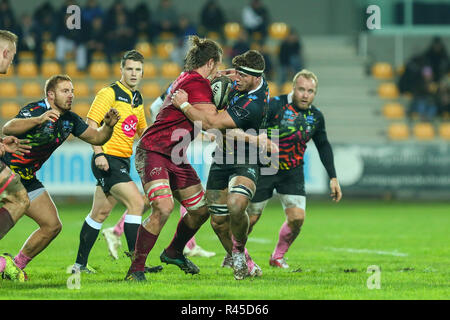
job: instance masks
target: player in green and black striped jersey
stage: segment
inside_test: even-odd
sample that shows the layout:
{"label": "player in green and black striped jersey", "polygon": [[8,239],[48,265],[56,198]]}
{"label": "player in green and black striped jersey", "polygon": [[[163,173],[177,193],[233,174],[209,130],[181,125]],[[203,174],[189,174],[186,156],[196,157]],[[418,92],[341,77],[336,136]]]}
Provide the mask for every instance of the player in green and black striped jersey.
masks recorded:
{"label": "player in green and black striped jersey", "polygon": [[305,216],[306,203],[304,182],[303,161],[308,141],[313,140],[319,153],[322,162],[330,178],[331,197],[337,202],[341,199],[342,193],[336,175],[334,164],[332,148],[327,138],[324,117],[321,111],[312,104],[317,91],[318,80],[314,73],[307,70],[303,70],[296,74],[293,80],[293,91],[289,94],[271,98],[269,105],[269,124],[268,135],[271,139],[278,135],[279,147],[279,171],[274,175],[262,175],[258,181],[256,192],[247,210],[250,217],[250,231],[260,217],[265,206],[273,194],[274,189],[280,195],[280,199],[287,218],[280,229],[279,240],[270,259],[270,265],[282,268],[289,268],[283,256],[300,232]]}

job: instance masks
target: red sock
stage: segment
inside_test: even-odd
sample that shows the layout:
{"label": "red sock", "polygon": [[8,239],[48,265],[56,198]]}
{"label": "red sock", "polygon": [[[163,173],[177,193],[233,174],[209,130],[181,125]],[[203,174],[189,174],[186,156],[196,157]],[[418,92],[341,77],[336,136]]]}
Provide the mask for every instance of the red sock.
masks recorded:
{"label": "red sock", "polygon": [[133,261],[130,267],[130,272],[140,271],[144,271],[145,265],[146,260],[149,253],[153,247],[156,242],[158,235],[154,235],[148,231],[141,225],[138,230],[135,248],[135,256]]}
{"label": "red sock", "polygon": [[170,245],[166,248],[166,252],[169,256],[174,257],[178,255],[183,253],[183,250],[186,244],[195,234],[199,228],[193,229],[189,228],[184,221],[184,217],[179,221],[176,232],[172,241]]}

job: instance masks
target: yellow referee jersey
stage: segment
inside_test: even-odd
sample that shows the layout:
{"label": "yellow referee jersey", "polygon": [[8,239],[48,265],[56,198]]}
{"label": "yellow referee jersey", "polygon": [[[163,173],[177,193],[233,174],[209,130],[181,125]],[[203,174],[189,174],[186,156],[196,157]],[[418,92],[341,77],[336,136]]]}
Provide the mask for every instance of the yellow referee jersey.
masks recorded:
{"label": "yellow referee jersey", "polygon": [[97,94],[89,110],[87,117],[95,122],[100,126],[106,113],[110,108],[114,108],[118,110],[120,118],[114,129],[112,137],[107,143],[102,146],[104,153],[110,155],[129,158],[132,154],[133,143],[136,132],[140,129],[145,129],[147,126],[142,100],[137,107],[132,107],[133,92],[118,81],[100,90]]}

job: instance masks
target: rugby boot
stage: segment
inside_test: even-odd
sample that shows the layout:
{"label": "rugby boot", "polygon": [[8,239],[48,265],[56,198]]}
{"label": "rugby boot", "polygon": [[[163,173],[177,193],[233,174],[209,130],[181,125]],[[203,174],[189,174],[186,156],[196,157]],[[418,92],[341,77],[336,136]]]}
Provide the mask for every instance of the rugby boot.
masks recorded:
{"label": "rugby boot", "polygon": [[175,258],[172,258],[168,256],[166,250],[163,250],[163,251],[160,256],[160,261],[165,263],[168,264],[173,264],[177,266],[183,271],[186,273],[194,274],[198,274],[200,270],[198,267],[183,255],[180,255]]}

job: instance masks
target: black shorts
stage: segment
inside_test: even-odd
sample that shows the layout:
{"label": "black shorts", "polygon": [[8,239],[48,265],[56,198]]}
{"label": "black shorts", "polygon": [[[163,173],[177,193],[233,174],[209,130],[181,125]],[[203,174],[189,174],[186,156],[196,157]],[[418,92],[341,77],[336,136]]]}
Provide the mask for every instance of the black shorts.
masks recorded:
{"label": "black shorts", "polygon": [[119,183],[132,181],[130,174],[130,159],[128,158],[118,157],[105,154],[107,160],[109,165],[109,171],[100,170],[95,164],[94,157],[92,157],[91,164],[92,171],[94,175],[97,180],[97,186],[101,186],[103,192],[107,195],[109,195],[110,190],[114,185]]}
{"label": "black shorts", "polygon": [[228,188],[228,184],[231,179],[236,176],[243,176],[248,178],[252,180],[256,186],[260,173],[260,169],[258,165],[239,165],[219,164],[213,163],[210,168],[207,184],[207,190],[223,190]]}
{"label": "black shorts", "polygon": [[303,166],[298,166],[290,170],[280,170],[274,175],[261,175],[259,178],[255,194],[251,202],[261,202],[270,199],[273,195],[273,191],[276,190],[278,194],[299,195],[305,196],[305,186],[304,179]]}
{"label": "black shorts", "polygon": [[21,181],[27,192],[28,193],[41,188],[45,188],[41,181],[40,181],[36,178],[32,178],[34,179],[25,180],[27,179],[21,179]]}

